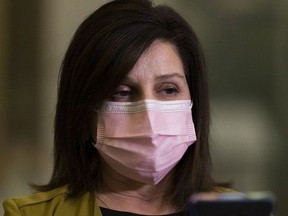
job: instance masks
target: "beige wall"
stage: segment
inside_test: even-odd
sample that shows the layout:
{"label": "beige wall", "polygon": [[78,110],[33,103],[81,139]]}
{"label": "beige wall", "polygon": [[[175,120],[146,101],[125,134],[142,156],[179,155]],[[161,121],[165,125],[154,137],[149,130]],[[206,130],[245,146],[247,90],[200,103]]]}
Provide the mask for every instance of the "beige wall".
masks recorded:
{"label": "beige wall", "polygon": [[[5,89],[5,84],[4,79],[5,81],[5,75],[7,70],[6,65],[6,60],[5,51],[7,50],[6,43],[7,39],[6,38],[6,34],[0,34],[0,81],[0,101],[4,101],[5,95],[4,93]],[[0,32],[6,32],[6,1],[0,1]],[[0,103],[0,143],[1,141],[3,142],[4,137],[3,112],[3,103]]]}

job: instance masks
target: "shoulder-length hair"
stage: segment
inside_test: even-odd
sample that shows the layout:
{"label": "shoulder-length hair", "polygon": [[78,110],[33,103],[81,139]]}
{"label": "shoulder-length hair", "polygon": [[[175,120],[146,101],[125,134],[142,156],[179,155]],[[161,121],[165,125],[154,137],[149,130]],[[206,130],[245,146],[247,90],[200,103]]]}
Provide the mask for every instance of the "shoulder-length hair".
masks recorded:
{"label": "shoulder-length hair", "polygon": [[192,193],[197,192],[210,191],[217,185],[211,176],[211,164],[208,141],[210,116],[209,109],[207,78],[204,57],[198,39],[188,23],[176,12],[168,6],[153,6],[149,0],[116,0],[102,6],[88,17],[80,26],[76,32],[69,46],[61,67],[55,121],[54,150],[54,170],[50,182],[43,186],[38,186],[38,190],[45,191],[68,184],[72,196],[76,196],[87,191],[97,190],[97,186],[101,179],[98,153],[91,143],[90,133],[95,117],[95,111],[112,92],[133,67],[140,56],[155,40],[161,40],[171,43],[176,47],[183,64],[190,92],[193,99],[193,117],[196,130],[197,142],[190,146],[183,157],[174,169],[170,190],[167,191],[168,201],[178,208],[183,209],[187,203]]}

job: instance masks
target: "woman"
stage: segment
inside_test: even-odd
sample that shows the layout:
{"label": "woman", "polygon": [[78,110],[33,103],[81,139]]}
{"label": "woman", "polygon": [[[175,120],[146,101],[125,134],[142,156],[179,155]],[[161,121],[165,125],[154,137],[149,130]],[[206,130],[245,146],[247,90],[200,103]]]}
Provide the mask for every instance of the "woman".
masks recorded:
{"label": "woman", "polygon": [[54,172],[48,185],[34,187],[41,192],[28,197],[6,200],[4,204],[6,215],[133,215],[183,215],[192,194],[198,192],[221,192],[223,184],[216,183],[211,176],[210,169],[211,168],[208,142],[209,126],[209,108],[206,72],[203,54],[196,36],[187,22],[171,8],[166,6],[153,6],[149,0],[116,0],[102,6],[87,18],[80,26],[74,36],[62,63],[55,122],[54,159]]}

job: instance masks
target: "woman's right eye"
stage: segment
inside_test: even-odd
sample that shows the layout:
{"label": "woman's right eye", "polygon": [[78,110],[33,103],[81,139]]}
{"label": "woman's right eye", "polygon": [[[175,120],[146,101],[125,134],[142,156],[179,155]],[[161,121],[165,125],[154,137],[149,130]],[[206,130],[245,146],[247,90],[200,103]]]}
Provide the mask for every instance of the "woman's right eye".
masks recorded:
{"label": "woman's right eye", "polygon": [[131,90],[128,86],[124,86],[122,85],[118,87],[113,93],[110,98],[111,101],[122,102],[126,102],[131,101],[131,98],[133,94]]}

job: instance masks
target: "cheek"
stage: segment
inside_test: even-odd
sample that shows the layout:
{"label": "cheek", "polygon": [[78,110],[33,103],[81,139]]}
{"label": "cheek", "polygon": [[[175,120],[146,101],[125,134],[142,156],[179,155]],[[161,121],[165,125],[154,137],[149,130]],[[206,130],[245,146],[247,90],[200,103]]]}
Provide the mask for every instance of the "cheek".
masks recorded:
{"label": "cheek", "polygon": [[183,85],[183,97],[186,99],[191,99],[192,101],[192,94],[190,94],[190,92],[188,84],[186,83],[184,87]]}
{"label": "cheek", "polygon": [[191,95],[188,87],[188,96],[192,101],[192,95]]}

